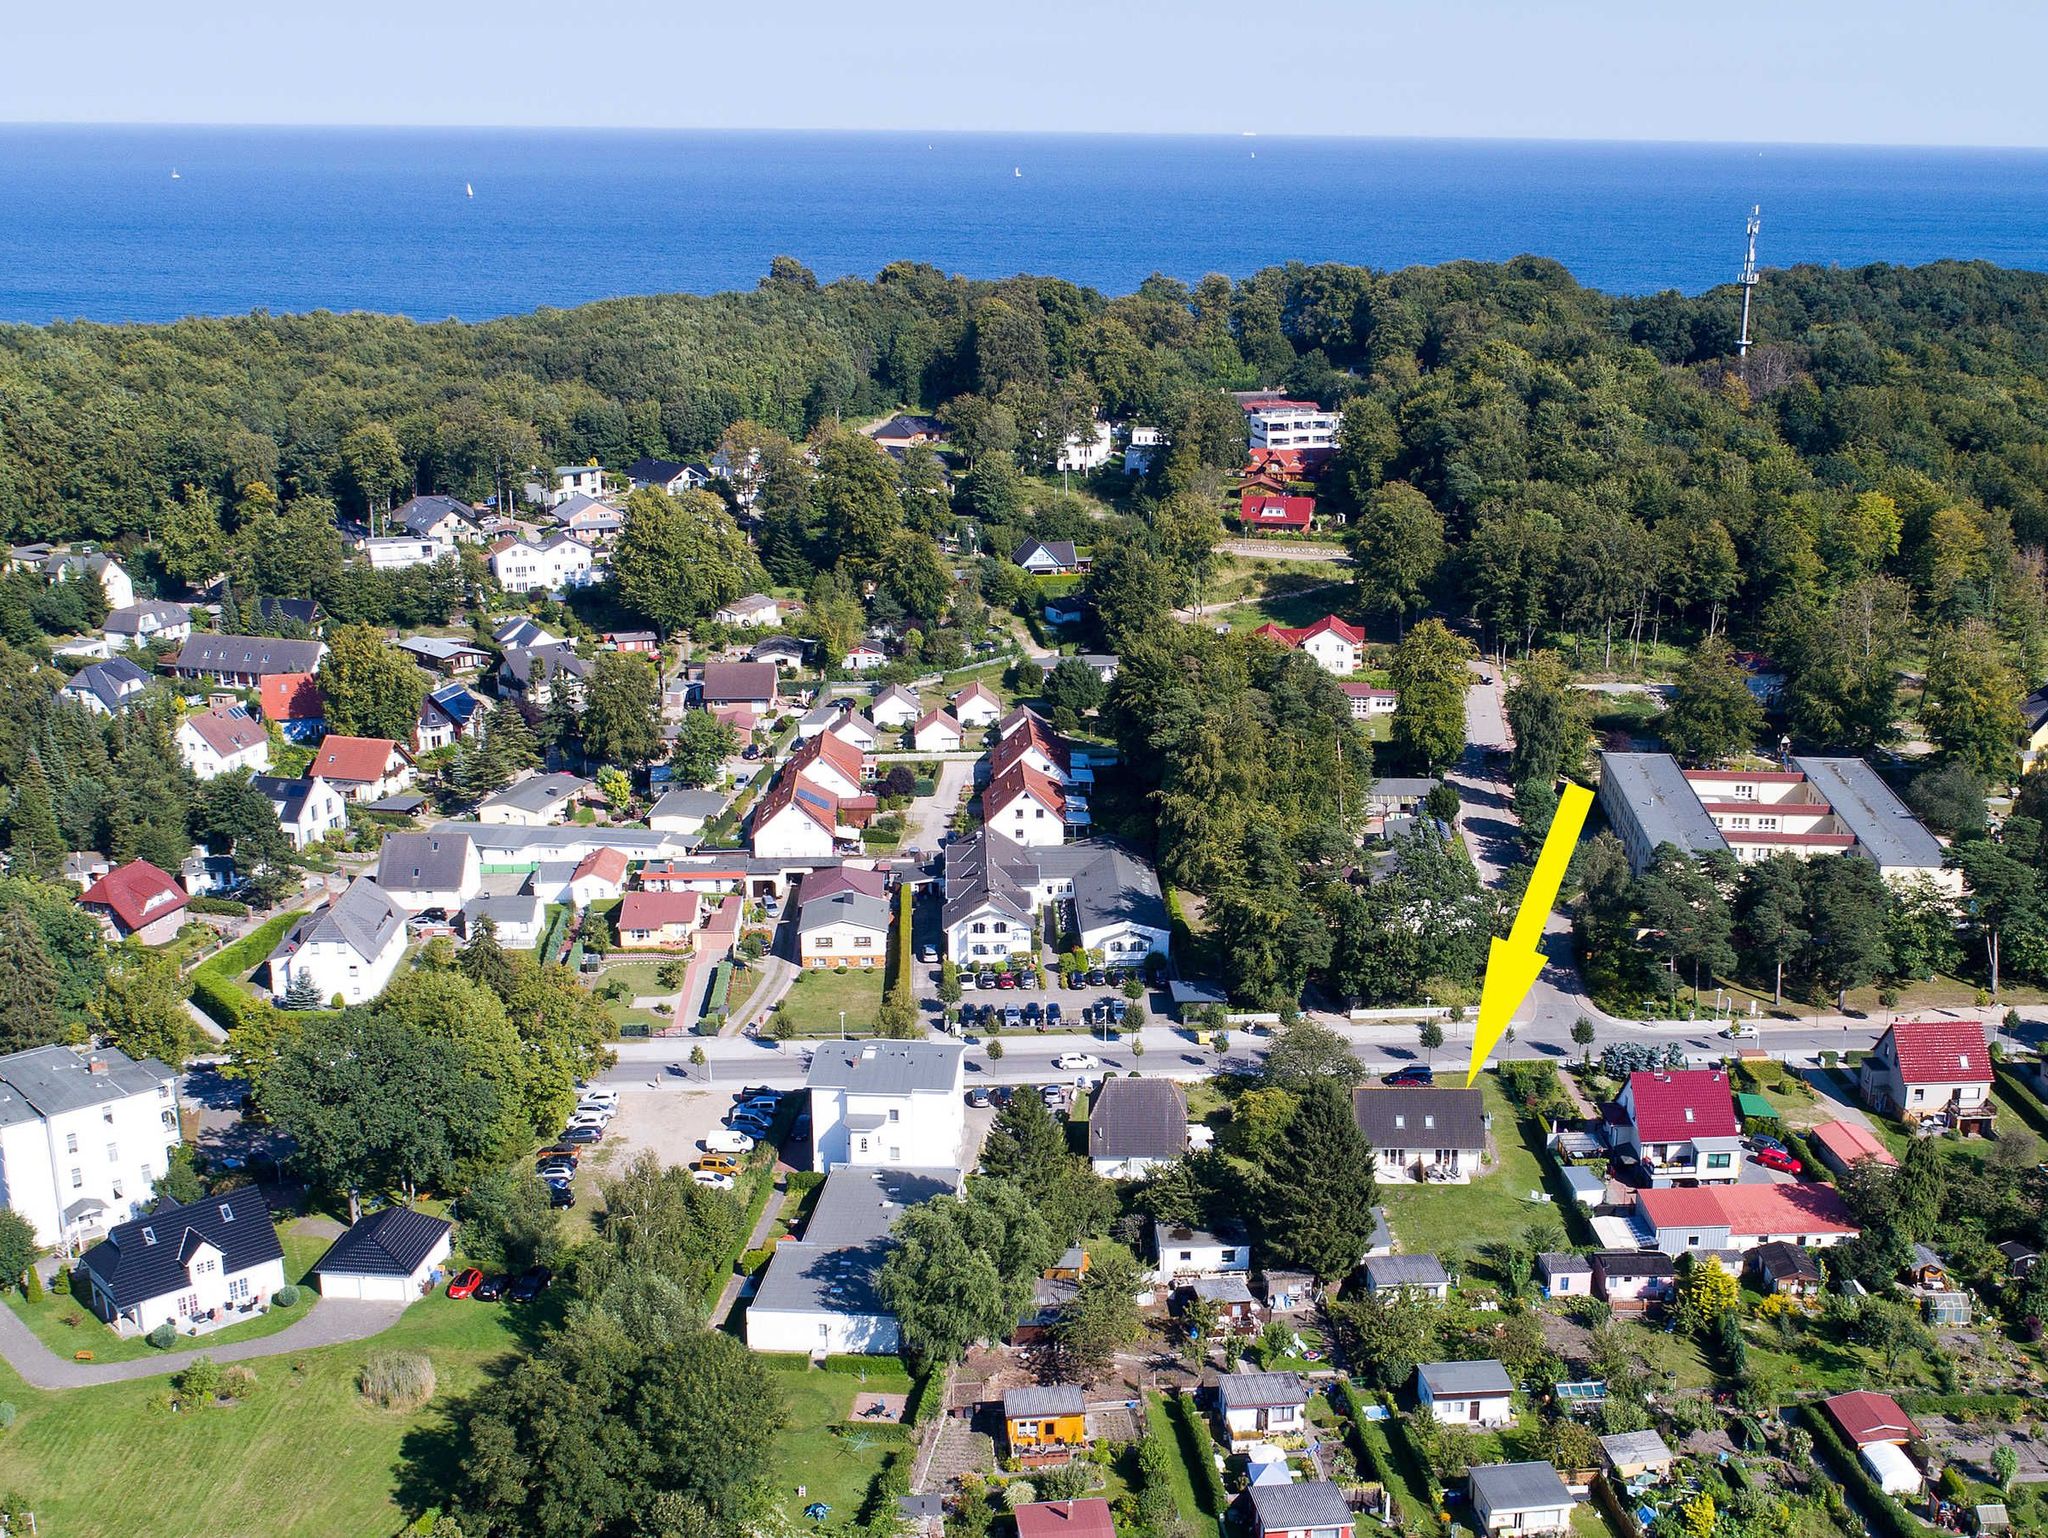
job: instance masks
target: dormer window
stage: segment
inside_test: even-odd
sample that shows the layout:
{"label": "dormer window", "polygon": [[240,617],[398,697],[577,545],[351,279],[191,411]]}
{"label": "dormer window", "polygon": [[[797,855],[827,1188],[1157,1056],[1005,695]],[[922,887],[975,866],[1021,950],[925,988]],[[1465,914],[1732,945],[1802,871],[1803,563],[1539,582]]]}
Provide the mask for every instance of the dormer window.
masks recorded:
{"label": "dormer window", "polygon": [[1405,1115],[1397,1113],[1394,1118],[1394,1124],[1397,1129],[1405,1129]]}
{"label": "dormer window", "polygon": [[222,1223],[232,1223],[235,1218],[230,1204],[222,1203],[218,1208]]}
{"label": "dormer window", "polygon": [[1425,1129],[1434,1129],[1435,1123],[1435,1119],[1433,1114],[1426,1114],[1424,1118],[1424,1125]]}
{"label": "dormer window", "polygon": [[146,1226],[140,1231],[145,1245],[154,1246],[157,1242],[153,1227]]}

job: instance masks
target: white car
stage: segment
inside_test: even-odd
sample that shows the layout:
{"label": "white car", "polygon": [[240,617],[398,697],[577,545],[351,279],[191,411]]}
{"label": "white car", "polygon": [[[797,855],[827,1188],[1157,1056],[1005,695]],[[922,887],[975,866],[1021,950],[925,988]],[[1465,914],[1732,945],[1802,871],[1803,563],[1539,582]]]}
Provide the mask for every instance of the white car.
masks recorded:
{"label": "white car", "polygon": [[716,1190],[729,1191],[733,1189],[735,1183],[731,1175],[709,1170],[696,1170],[691,1173],[692,1180],[698,1185]]}
{"label": "white car", "polygon": [[741,1131],[727,1129],[713,1132],[701,1142],[706,1151],[742,1155],[751,1152],[755,1145],[755,1139]]}
{"label": "white car", "polygon": [[1728,1038],[1737,1039],[1760,1039],[1760,1031],[1758,1025],[1742,1022],[1738,1022],[1730,1025],[1723,1034]]}
{"label": "white car", "polygon": [[601,1130],[607,1128],[612,1118],[608,1115],[592,1111],[580,1111],[567,1120],[566,1128],[571,1130],[581,1127],[589,1127]]}
{"label": "white car", "polygon": [[568,1181],[573,1180],[576,1170],[574,1165],[564,1162],[540,1165],[535,1172],[543,1180],[552,1181],[557,1180]]}
{"label": "white car", "polygon": [[619,1097],[617,1090],[608,1086],[598,1085],[582,1085],[578,1089],[579,1099],[582,1103],[603,1104],[615,1107]]}
{"label": "white car", "polygon": [[1077,1071],[1098,1069],[1101,1065],[1100,1059],[1091,1054],[1070,1052],[1059,1055],[1053,1059],[1053,1066],[1063,1071]]}

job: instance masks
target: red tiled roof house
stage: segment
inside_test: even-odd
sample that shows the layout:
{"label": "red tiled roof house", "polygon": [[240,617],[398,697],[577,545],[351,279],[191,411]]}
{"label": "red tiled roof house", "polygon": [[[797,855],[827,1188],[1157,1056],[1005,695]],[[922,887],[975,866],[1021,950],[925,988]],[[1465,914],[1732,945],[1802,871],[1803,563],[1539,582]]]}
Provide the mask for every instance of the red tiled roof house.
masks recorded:
{"label": "red tiled roof house", "polygon": [[1726,1075],[1716,1069],[1648,1071],[1633,1073],[1608,1112],[1609,1135],[1615,1149],[1642,1162],[1657,1186],[1669,1186],[1675,1179],[1733,1183],[1739,1179],[1742,1165],[1741,1136]]}
{"label": "red tiled roof house", "polygon": [[175,938],[182,924],[181,914],[191,899],[168,874],[146,861],[135,860],[113,870],[86,889],[77,900],[80,907],[100,920],[115,941],[134,935],[147,945],[160,945]]}
{"label": "red tiled roof house", "polygon": [[1894,1022],[1863,1062],[1859,1074],[1860,1090],[1867,1104],[1874,1110],[1914,1125],[1928,1118],[1940,1118],[1939,1125],[1952,1125],[1967,1135],[1989,1133],[1997,1111],[1990,1096],[1993,1073],[1983,1031],[1977,1021],[1956,1019]]}

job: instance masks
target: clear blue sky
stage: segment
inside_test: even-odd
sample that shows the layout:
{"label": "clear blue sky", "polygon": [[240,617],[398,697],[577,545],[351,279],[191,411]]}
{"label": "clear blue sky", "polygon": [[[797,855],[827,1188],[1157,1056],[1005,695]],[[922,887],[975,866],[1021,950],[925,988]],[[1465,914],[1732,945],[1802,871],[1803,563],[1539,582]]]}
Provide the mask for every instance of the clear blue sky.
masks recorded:
{"label": "clear blue sky", "polygon": [[1710,5],[1691,0],[1023,0],[895,4],[840,0],[253,0],[108,0],[25,3],[9,17],[0,119],[15,121],[397,124],[1272,133],[2048,146],[2048,99],[2038,77],[2048,50],[2048,7],[2031,0],[1784,0]]}

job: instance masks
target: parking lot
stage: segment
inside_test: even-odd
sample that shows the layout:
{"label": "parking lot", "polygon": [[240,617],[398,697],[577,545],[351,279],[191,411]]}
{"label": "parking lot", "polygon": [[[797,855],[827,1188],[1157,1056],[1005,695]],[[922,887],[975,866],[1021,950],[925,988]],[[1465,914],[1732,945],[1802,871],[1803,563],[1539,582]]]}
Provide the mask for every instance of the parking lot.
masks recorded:
{"label": "parking lot", "polygon": [[[650,1152],[665,1166],[687,1166],[704,1156],[704,1139],[721,1128],[740,1084],[720,1084],[712,1088],[622,1089],[616,1114],[600,1143],[590,1145],[578,1165],[575,1187],[579,1205],[596,1200],[598,1181],[622,1171],[643,1152]],[[781,1157],[806,1168],[809,1150],[801,1143],[785,1143]]]}

